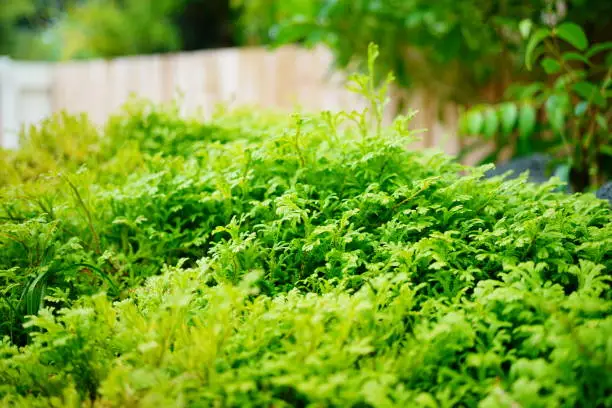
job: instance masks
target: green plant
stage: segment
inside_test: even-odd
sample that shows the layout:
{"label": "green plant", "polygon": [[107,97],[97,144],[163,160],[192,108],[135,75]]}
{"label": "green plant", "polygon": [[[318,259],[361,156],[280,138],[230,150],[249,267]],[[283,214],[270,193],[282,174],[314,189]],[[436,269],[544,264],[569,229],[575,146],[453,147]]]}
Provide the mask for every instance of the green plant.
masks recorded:
{"label": "green plant", "polygon": [[[13,306],[23,292],[39,306],[37,314],[0,304],[1,317],[22,315],[0,328],[0,404],[14,407],[293,406],[457,406],[482,407],[609,406],[612,387],[609,337],[612,333],[611,243],[612,213],[607,203],[589,194],[564,195],[554,191],[559,181],[536,186],[522,179],[483,179],[484,168],[468,168],[441,154],[405,149],[416,135],[406,127],[411,116],[398,117],[390,127],[380,125],[386,89],[374,87],[376,48],[368,48],[369,75],[353,75],[350,86],[370,103],[364,111],[269,117],[253,113],[222,113],[208,125],[220,127],[198,140],[172,111],[134,108],[108,121],[109,151],[121,157],[126,135],[135,134],[129,155],[139,154],[138,165],[109,175],[104,166],[115,159],[109,156],[81,171],[66,170],[56,181],[62,188],[40,178],[1,187],[0,218],[16,239],[0,235],[0,287]],[[80,265],[75,274],[66,266],[86,264],[95,266],[104,276],[91,276]],[[49,275],[45,288],[28,291],[27,281],[40,282]],[[50,264],[53,276],[40,268]],[[47,262],[37,262],[42,252]]]}
{"label": "green plant", "polygon": [[612,116],[612,42],[590,45],[584,32],[578,25],[566,22],[551,28],[532,28],[532,23],[528,19],[521,24],[525,34],[529,36],[526,49],[526,67],[531,70],[534,63],[539,62],[548,77],[542,82],[535,81],[511,88],[508,93],[508,101],[496,106],[486,105],[473,108],[466,113],[463,119],[462,133],[473,136],[480,135],[485,142],[493,140],[496,148],[488,160],[497,160],[499,154],[510,149],[512,156],[520,156],[543,151],[551,153],[563,164],[561,176],[577,191],[598,187],[612,176],[612,168],[607,164],[612,158],[612,129],[610,129]]}
{"label": "green plant", "polygon": [[[16,343],[26,341],[21,326],[25,315],[34,314],[47,301],[57,305],[68,305],[77,297],[108,287],[114,296],[159,271],[163,263],[174,261],[187,253],[196,259],[192,247],[220,222],[207,215],[209,210],[214,214],[214,204],[197,199],[214,188],[214,180],[196,180],[203,170],[193,162],[222,148],[223,144],[238,140],[259,140],[264,129],[271,131],[287,122],[285,117],[242,109],[231,112],[219,109],[208,123],[202,123],[194,117],[181,117],[176,103],[158,106],[146,101],[132,100],[107,121],[102,134],[85,116],[60,113],[22,132],[20,149],[16,151],[0,151],[0,245],[3,249],[0,264],[4,298],[0,306],[2,321],[0,333],[9,334]],[[188,220],[178,220],[176,216],[189,211],[202,214]],[[204,223],[198,228],[194,227],[198,221]]]}

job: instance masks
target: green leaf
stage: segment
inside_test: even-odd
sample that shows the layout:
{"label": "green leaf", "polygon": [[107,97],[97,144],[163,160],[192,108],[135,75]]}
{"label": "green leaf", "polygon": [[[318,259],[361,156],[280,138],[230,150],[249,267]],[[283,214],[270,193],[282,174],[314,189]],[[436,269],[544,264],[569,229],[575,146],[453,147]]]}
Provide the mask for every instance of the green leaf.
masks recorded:
{"label": "green leaf", "polygon": [[523,19],[519,24],[519,30],[521,34],[524,39],[528,38],[530,33],[533,26],[533,22],[529,19]]}
{"label": "green leaf", "polygon": [[501,105],[500,109],[501,123],[501,128],[503,132],[506,136],[510,134],[514,128],[518,117],[518,107],[513,103],[506,103]]}
{"label": "green leaf", "polygon": [[600,151],[605,155],[612,157],[612,146],[604,145],[600,147]]}
{"label": "green leaf", "polygon": [[277,25],[272,31],[272,45],[276,47],[302,40],[321,29],[314,23],[301,21],[299,22],[291,22]]}
{"label": "green leaf", "polygon": [[536,121],[536,111],[534,107],[530,104],[524,104],[521,108],[519,114],[518,123],[519,133],[519,137],[526,140],[532,135],[535,129]]}
{"label": "green leaf", "polygon": [[490,139],[497,133],[499,126],[499,119],[496,112],[493,108],[490,107],[485,110],[484,115],[484,120],[483,133],[486,138]]}
{"label": "green leaf", "polygon": [[547,117],[552,129],[558,133],[562,133],[565,128],[565,120],[567,101],[567,95],[551,95],[546,102],[546,107]]}
{"label": "green leaf", "polygon": [[538,46],[545,38],[549,37],[551,33],[549,29],[545,28],[540,28],[532,35],[527,45],[526,49],[525,62],[528,69],[531,70],[532,68],[534,56],[534,52]]}
{"label": "green leaf", "polygon": [[541,64],[544,69],[546,73],[550,75],[558,73],[561,69],[561,65],[555,60],[549,57],[547,57],[542,60]]}
{"label": "green leaf", "polygon": [[602,43],[594,44],[586,53],[586,57],[591,58],[595,55],[603,51],[612,50],[612,42],[606,42]]}
{"label": "green leaf", "polygon": [[554,130],[558,133],[563,133],[565,126],[565,110],[558,108],[551,112],[548,118],[552,128]]}
{"label": "green leaf", "polygon": [[47,280],[48,280],[50,273],[49,269],[45,268],[29,283],[30,284],[26,287],[25,296],[22,296],[26,306],[26,311],[28,315],[36,315],[43,305],[44,294]]}
{"label": "green leaf", "polygon": [[467,120],[467,130],[468,134],[473,135],[477,135],[481,133],[484,121],[484,118],[482,112],[478,110],[475,110],[468,113]]}
{"label": "green leaf", "polygon": [[588,65],[592,65],[588,58],[578,53],[574,52],[568,52],[563,54],[563,60],[566,61],[580,61]]}
{"label": "green leaf", "polygon": [[584,81],[580,81],[582,82],[575,83],[572,88],[580,97],[587,101],[592,101],[596,104],[603,108],[606,106],[606,101],[600,91],[595,85],[590,82]]}
{"label": "green leaf", "polygon": [[518,93],[518,98],[521,99],[533,99],[538,92],[543,90],[543,84],[538,82],[534,82],[522,88]]}
{"label": "green leaf", "polygon": [[462,112],[460,115],[460,117],[458,125],[458,131],[460,135],[467,135],[469,132],[468,120],[469,112],[468,113]]}
{"label": "green leaf", "polygon": [[565,22],[558,26],[555,30],[556,35],[569,43],[579,50],[585,50],[588,46],[588,41],[586,36],[582,28],[578,25],[574,23],[569,22]]}
{"label": "green leaf", "polygon": [[563,90],[567,87],[573,83],[586,77],[586,72],[583,70],[576,70],[562,75],[561,75],[554,81],[553,87],[557,90]]}

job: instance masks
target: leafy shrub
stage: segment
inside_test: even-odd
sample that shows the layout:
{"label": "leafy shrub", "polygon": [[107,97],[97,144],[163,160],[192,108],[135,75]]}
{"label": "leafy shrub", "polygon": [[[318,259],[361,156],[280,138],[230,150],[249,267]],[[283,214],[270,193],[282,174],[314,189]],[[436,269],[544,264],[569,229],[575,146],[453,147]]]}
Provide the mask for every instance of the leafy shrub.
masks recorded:
{"label": "leafy shrub", "polygon": [[[271,130],[287,121],[277,115],[240,110],[230,113],[219,111],[204,125],[193,118],[181,119],[176,105],[158,106],[136,100],[126,105],[120,113],[112,116],[104,127],[104,134],[84,116],[73,116],[63,113],[50,118],[22,135],[22,148],[17,151],[3,151],[0,167],[0,220],[2,224],[0,239],[3,249],[0,264],[4,281],[4,302],[0,303],[0,312],[3,318],[0,333],[23,339],[20,322],[25,314],[36,314],[47,293],[53,304],[65,305],[81,294],[94,293],[104,281],[116,292],[158,272],[163,263],[190,253],[205,229],[194,226],[206,216],[207,203],[195,200],[214,187],[196,179],[205,169],[196,166],[196,159],[186,160],[183,156],[196,155],[206,146],[219,146],[234,139],[243,141],[260,138],[264,128]],[[187,211],[203,214],[190,221],[178,218]],[[190,161],[192,174],[185,173]],[[136,273],[132,270],[135,265],[141,265]]]}
{"label": "leafy shrub", "polygon": [[612,97],[612,42],[601,43],[589,45],[585,32],[580,26],[567,22],[552,28],[541,27],[531,30],[532,22],[526,19],[522,25],[525,35],[529,37],[526,49],[526,67],[531,69],[535,61],[539,62],[548,75],[548,80],[541,82],[535,81],[510,89],[508,101],[498,105],[477,106],[466,113],[463,119],[462,133],[473,136],[481,135],[480,142],[495,141],[496,149],[488,159],[497,159],[500,153],[510,151],[512,155],[521,157],[539,151],[551,152],[561,164],[558,174],[577,191],[583,191],[588,188],[596,189],[612,176],[612,166],[608,165],[612,155],[612,131],[610,127],[610,108]]}
{"label": "leafy shrub", "polygon": [[[466,168],[443,155],[404,149],[415,136],[405,128],[409,117],[399,117],[391,127],[381,127],[385,87],[376,90],[372,76],[352,76],[352,86],[372,102],[364,112],[292,116],[288,122],[244,136],[162,151],[141,154],[142,164],[119,177],[100,176],[96,167],[63,176],[65,186],[53,207],[36,205],[52,189],[43,180],[3,188],[13,195],[3,203],[3,228],[11,226],[10,236],[1,235],[0,265],[7,306],[2,310],[5,338],[0,344],[0,399],[7,406],[456,406],[610,406],[612,299],[609,272],[612,265],[612,216],[608,204],[590,194],[565,195],[553,191],[560,183],[530,184],[525,176],[510,181],[482,176],[487,168]],[[136,139],[148,143],[146,134],[165,136],[185,124],[168,126],[153,124]],[[32,188],[31,199],[18,197],[20,191]],[[124,130],[140,122],[126,119]],[[370,48],[371,70],[377,49]],[[122,129],[120,121],[106,129]]]}

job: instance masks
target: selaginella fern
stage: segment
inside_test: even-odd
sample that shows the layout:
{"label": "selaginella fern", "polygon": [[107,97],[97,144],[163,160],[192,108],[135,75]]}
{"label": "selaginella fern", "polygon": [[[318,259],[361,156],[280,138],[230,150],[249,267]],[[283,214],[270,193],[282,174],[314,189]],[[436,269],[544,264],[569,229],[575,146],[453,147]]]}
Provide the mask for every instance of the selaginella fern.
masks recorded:
{"label": "selaginella fern", "polygon": [[[303,114],[267,121],[254,114],[224,113],[205,126],[216,129],[199,137],[197,121],[179,119],[176,113],[137,108],[111,119],[103,145],[116,152],[70,176],[74,189],[56,177],[60,193],[52,199],[42,180],[4,188],[0,264],[5,304],[0,304],[0,313],[13,319],[0,330],[7,336],[0,344],[0,399],[7,406],[315,406],[422,407],[612,406],[611,377],[612,293],[609,276],[612,265],[612,215],[607,204],[589,195],[566,195],[555,192],[555,181],[539,187],[528,183],[524,177],[510,181],[483,178],[484,169],[465,168],[442,154],[406,150],[416,135],[405,127],[411,116],[398,118],[389,128],[381,125],[386,93],[374,83],[375,46],[370,47],[369,74],[351,77],[352,88],[368,100],[366,110],[344,113]],[[33,311],[19,306],[22,292],[38,305],[36,317],[23,317]],[[139,158],[124,174],[119,163],[131,157]],[[130,132],[140,132],[131,143],[118,145]]]}

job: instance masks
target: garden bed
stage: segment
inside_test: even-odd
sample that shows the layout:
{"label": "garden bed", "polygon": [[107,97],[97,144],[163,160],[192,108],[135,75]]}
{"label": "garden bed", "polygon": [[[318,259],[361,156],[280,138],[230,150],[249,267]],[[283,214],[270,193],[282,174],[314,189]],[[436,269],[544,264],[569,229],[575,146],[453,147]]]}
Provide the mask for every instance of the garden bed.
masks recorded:
{"label": "garden bed", "polygon": [[[477,406],[481,407],[612,406],[612,366],[611,209],[592,194],[563,195],[552,181],[537,185],[521,177],[511,180],[483,179],[486,168],[464,168],[445,155],[404,149],[413,138],[399,118],[395,126],[366,131],[367,114],[353,113],[354,125],[339,114],[277,116],[248,111],[218,114],[209,123],[180,118],[176,109],[137,104],[112,117],[101,132],[84,119],[60,114],[29,133],[20,152],[3,152],[0,225],[1,317],[0,399],[5,406],[135,406],[340,407]],[[370,95],[375,108],[381,102]]]}

